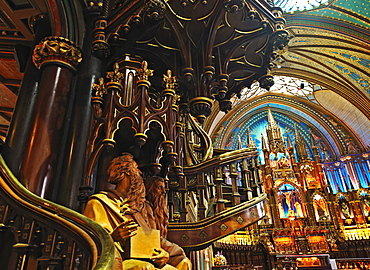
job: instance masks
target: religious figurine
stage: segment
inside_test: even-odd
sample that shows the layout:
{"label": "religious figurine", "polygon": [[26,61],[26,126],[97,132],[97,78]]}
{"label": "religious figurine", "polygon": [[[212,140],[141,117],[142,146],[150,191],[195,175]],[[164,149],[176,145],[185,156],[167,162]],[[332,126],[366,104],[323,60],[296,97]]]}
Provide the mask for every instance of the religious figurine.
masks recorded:
{"label": "religious figurine", "polygon": [[168,212],[167,202],[164,179],[158,176],[147,177],[145,183],[147,193],[146,198],[153,210],[154,215],[157,228],[160,230],[161,236],[165,238],[167,235],[167,225],[169,224],[168,220],[169,216],[169,210]]}
{"label": "religious figurine", "polygon": [[349,219],[351,218],[350,211],[350,209],[347,203],[343,201],[340,204],[340,209],[344,217],[344,218]]}
{"label": "religious figurine", "polygon": [[280,169],[285,169],[290,167],[290,161],[285,155],[281,157],[278,161],[278,165]]}
{"label": "religious figurine", "polygon": [[125,153],[122,155],[112,160],[108,169],[108,181],[113,184],[116,184],[116,188],[112,190],[102,191],[97,194],[91,196],[86,206],[84,214],[98,223],[106,229],[110,234],[116,245],[115,254],[115,261],[112,270],[134,270],[171,269],[182,269],[186,270],[191,269],[191,265],[190,260],[186,257],[182,248],[161,237],[161,248],[156,249],[152,256],[147,259],[151,262],[134,259],[129,259],[123,260],[121,256],[125,253],[124,246],[126,240],[134,235],[137,228],[139,226],[145,229],[158,229],[153,211],[145,196],[145,186],[139,169],[131,154]]}
{"label": "religious figurine", "polygon": [[304,217],[303,210],[302,211],[302,206],[297,200],[294,204],[296,211],[296,216],[302,218]]}
{"label": "religious figurine", "polygon": [[365,197],[362,201],[363,205],[364,213],[367,218],[370,214],[370,203],[369,199]]}

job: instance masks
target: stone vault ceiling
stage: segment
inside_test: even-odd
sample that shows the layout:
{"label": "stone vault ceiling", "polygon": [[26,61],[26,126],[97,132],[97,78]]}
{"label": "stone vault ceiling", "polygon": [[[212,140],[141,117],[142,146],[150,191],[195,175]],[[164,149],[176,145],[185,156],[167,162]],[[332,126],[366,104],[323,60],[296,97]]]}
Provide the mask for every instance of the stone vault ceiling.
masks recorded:
{"label": "stone vault ceiling", "polygon": [[[225,138],[218,146],[224,147],[228,136],[232,135],[232,130],[239,126],[241,130],[246,130],[245,123],[256,126],[259,121],[263,121],[268,105],[280,124],[291,130],[294,123],[302,125],[302,133],[306,134],[310,130],[317,136],[325,137],[325,144],[332,144],[331,151],[333,155],[340,156],[348,151],[346,144],[350,136],[359,149],[364,150],[370,143],[367,134],[359,132],[355,117],[347,117],[337,111],[348,103],[353,104],[351,108],[355,114],[360,116],[365,129],[369,130],[370,106],[370,77],[369,73],[370,63],[369,49],[370,45],[370,29],[369,4],[368,0],[347,1],[343,0],[334,1],[314,1],[315,9],[293,9],[285,14],[287,30],[291,36],[288,50],[275,60],[275,67],[272,72],[274,75],[289,76],[320,86],[314,96],[317,101],[312,102],[291,96],[277,93],[258,96],[242,102],[237,106],[238,113],[219,114],[216,110],[203,126],[214,136],[221,128],[222,123],[232,118],[235,126],[229,125],[222,133]],[[82,35],[78,29],[82,29],[81,16],[76,16],[85,1],[69,0],[2,0],[0,4],[0,138],[4,140],[23,75],[17,66],[24,67],[24,63],[17,63],[14,48],[15,44],[32,47],[33,34],[29,19],[33,15],[48,14],[52,20],[53,34],[63,36],[71,39],[81,46]],[[342,97],[336,99],[338,106],[326,108],[327,100],[331,100],[336,95]],[[18,49],[19,53],[26,51]],[[238,114],[239,120],[235,118]],[[217,123],[213,124],[214,119]]]}

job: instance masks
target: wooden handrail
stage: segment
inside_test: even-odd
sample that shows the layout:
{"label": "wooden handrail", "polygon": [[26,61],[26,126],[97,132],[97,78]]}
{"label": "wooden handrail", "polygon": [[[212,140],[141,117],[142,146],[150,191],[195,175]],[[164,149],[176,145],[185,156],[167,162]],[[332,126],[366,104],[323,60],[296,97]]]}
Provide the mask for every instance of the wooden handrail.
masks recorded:
{"label": "wooden handrail", "polygon": [[16,178],[12,173],[6,164],[2,156],[0,154],[0,190],[3,195],[2,198],[10,205],[17,209],[17,211],[23,212],[36,220],[50,225],[50,227],[59,230],[73,239],[90,252],[92,257],[91,262],[92,266],[91,269],[98,270],[107,270],[111,269],[114,258],[115,247],[113,241],[108,233],[97,223],[81,214],[70,209],[39,197],[27,190]]}
{"label": "wooden handrail", "polygon": [[238,150],[235,150],[225,153],[222,154],[195,165],[182,168],[185,175],[190,175],[199,172],[200,168],[204,171],[210,170],[215,167],[237,161],[245,158],[257,156],[258,155],[258,151],[251,151],[251,149],[242,149]]}
{"label": "wooden handrail", "polygon": [[167,238],[171,241],[176,243],[185,248],[188,248],[192,250],[199,250],[208,246],[217,240],[256,222],[265,216],[265,207],[267,195],[264,193],[259,196],[231,208],[225,210],[213,216],[197,222],[190,222],[170,223]]}

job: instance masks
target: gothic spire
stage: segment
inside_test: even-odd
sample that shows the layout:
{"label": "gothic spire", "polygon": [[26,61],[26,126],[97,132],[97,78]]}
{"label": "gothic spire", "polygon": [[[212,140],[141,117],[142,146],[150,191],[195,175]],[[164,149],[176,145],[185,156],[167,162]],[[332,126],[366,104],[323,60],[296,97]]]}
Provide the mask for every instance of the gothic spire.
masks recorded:
{"label": "gothic spire", "polygon": [[268,108],[268,126],[266,130],[270,151],[277,153],[279,152],[284,153],[285,151],[285,145],[282,137],[280,128],[275,121],[275,120],[269,107]]}
{"label": "gothic spire", "polygon": [[250,129],[248,127],[247,130],[247,148],[256,148],[256,144],[250,133]]}
{"label": "gothic spire", "polygon": [[264,137],[263,133],[261,133],[261,143],[262,141],[261,146],[262,150],[268,150],[268,146],[266,142],[265,135]]}
{"label": "gothic spire", "polygon": [[296,123],[294,126],[295,134],[295,146],[297,154],[299,160],[306,160],[308,157],[306,146],[306,144],[303,138],[300,134],[298,130]]}
{"label": "gothic spire", "polygon": [[269,128],[276,128],[278,127],[273,117],[270,107],[268,107],[268,124]]}
{"label": "gothic spire", "polygon": [[293,148],[293,144],[291,139],[289,135],[287,133],[287,148]]}

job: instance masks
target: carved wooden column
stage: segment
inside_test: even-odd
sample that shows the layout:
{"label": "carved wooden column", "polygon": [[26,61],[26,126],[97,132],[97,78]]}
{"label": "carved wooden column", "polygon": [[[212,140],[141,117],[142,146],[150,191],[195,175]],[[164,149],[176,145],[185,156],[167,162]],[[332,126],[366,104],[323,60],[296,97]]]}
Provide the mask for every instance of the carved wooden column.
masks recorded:
{"label": "carved wooden column", "polygon": [[179,188],[178,190],[181,195],[180,198],[180,221],[186,221],[186,213],[187,215],[186,206],[186,202],[187,184],[186,177],[183,172],[183,149],[185,138],[185,121],[186,105],[183,104],[179,106],[179,113],[178,117],[176,124],[177,135],[176,140],[176,149],[179,156],[178,161],[177,159],[178,164],[176,167],[179,184]]}
{"label": "carved wooden column", "polygon": [[253,176],[253,183],[255,186],[256,194],[254,195],[259,196],[261,194],[262,190],[262,183],[259,178],[258,169],[259,168],[258,164],[258,160],[256,158],[252,158],[251,161]]}
{"label": "carved wooden column", "polygon": [[268,196],[271,213],[271,220],[274,222],[275,226],[275,227],[280,228],[282,227],[282,222],[280,218],[279,208],[279,204],[276,199],[275,194],[277,194],[277,189],[275,188],[271,188],[267,194]]}
{"label": "carved wooden column", "polygon": [[68,95],[71,85],[75,69],[82,58],[80,49],[72,42],[62,37],[47,37],[40,42],[35,48],[33,54],[33,61],[36,67],[41,69],[41,77],[36,98],[32,121],[32,130],[22,162],[20,175],[23,183],[32,192],[42,197],[51,199],[55,176],[57,170],[60,153],[64,135],[63,128],[66,111]]}
{"label": "carved wooden column", "polygon": [[[19,178],[19,171],[23,155],[31,127],[31,117],[35,102],[38,85],[40,77],[40,72],[34,65],[32,62],[32,53],[30,53],[28,61],[25,70],[17,101],[10,124],[4,147],[2,154],[9,167],[15,176]],[[38,44],[42,38],[50,34],[50,26],[48,18],[44,15],[39,15],[31,19],[31,25],[35,33],[34,45]]]}
{"label": "carved wooden column", "polygon": [[151,84],[148,79],[149,77],[153,75],[153,70],[149,69],[148,68],[148,64],[145,60],[144,62],[143,60],[141,69],[137,69],[137,72],[139,80],[137,82],[137,88],[140,96],[139,100],[138,113],[137,111],[138,119],[138,133],[135,134],[135,139],[138,141],[142,141],[144,145],[145,141],[146,143],[147,136],[144,132],[145,126],[146,106],[147,94],[148,90],[151,85]]}

